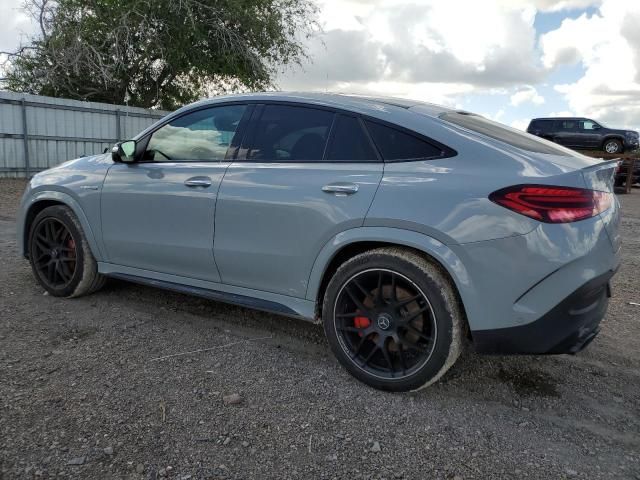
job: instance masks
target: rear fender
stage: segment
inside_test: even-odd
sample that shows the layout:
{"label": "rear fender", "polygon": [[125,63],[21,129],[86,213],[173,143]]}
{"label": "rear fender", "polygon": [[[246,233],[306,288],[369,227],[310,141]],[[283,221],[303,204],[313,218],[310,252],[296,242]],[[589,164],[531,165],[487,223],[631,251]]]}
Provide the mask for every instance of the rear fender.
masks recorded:
{"label": "rear fender", "polygon": [[479,307],[476,291],[465,267],[458,257],[448,246],[433,238],[417,232],[388,227],[360,227],[341,232],[326,243],[317,256],[310,275],[306,296],[307,300],[316,301],[324,274],[331,261],[344,247],[360,242],[377,242],[409,247],[420,251],[434,258],[448,273],[452,279],[459,294],[470,323]]}

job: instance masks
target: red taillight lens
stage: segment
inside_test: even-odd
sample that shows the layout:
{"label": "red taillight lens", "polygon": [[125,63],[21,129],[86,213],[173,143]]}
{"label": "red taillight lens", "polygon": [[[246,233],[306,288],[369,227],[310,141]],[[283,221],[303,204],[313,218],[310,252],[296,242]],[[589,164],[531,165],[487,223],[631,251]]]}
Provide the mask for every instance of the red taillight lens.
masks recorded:
{"label": "red taillight lens", "polygon": [[539,185],[518,185],[499,190],[490,194],[489,199],[498,204],[515,212],[545,223],[565,223],[577,221],[593,217],[610,208],[613,202],[613,193],[568,187]]}

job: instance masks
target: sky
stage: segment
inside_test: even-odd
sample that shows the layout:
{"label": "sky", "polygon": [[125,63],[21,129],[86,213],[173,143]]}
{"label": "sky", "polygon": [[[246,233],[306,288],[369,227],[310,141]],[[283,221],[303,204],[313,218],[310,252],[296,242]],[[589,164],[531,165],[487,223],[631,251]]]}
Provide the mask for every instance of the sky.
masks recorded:
{"label": "sky", "polygon": [[[395,96],[427,101],[472,111],[523,130],[531,118],[543,116],[586,116],[612,127],[640,129],[640,0],[317,0],[322,33],[306,41],[309,61],[280,73],[276,81],[282,90],[310,90]],[[5,20],[4,28],[0,30],[0,50],[14,49],[34,28],[30,19],[19,11],[20,0],[0,0],[0,14]]]}

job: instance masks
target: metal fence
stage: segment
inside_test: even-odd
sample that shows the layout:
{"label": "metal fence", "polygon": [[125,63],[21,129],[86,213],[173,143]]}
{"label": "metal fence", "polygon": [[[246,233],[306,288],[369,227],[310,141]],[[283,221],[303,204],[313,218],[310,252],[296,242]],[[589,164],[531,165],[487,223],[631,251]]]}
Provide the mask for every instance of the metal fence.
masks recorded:
{"label": "metal fence", "polygon": [[0,176],[28,177],[37,172],[54,166],[64,161],[86,155],[91,155],[103,152],[105,148],[110,148],[116,141],[130,138],[168,113],[164,111],[150,110],[134,107],[88,102],[0,91]]}

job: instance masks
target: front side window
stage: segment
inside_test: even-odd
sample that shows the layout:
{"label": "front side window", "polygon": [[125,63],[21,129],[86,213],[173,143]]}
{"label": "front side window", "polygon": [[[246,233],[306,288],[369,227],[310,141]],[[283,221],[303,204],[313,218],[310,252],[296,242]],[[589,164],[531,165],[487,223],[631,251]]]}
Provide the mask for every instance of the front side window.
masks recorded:
{"label": "front side window", "polygon": [[248,160],[259,161],[322,161],[330,129],[334,116],[333,112],[311,108],[281,105],[266,105],[260,117],[255,126],[255,134],[247,155]]}
{"label": "front side window", "polygon": [[391,127],[367,120],[366,126],[374,142],[385,161],[396,161],[425,159],[439,157],[443,155],[442,149],[419,138]]}
{"label": "front side window", "polygon": [[224,160],[228,148],[231,142],[246,108],[246,105],[227,105],[199,110],[182,116],[172,121],[155,131],[152,135],[147,146],[144,159],[149,161],[170,162],[199,161],[219,161]]}
{"label": "front side window", "polygon": [[598,125],[594,122],[590,120],[585,120],[580,122],[580,128],[583,130],[594,130],[598,128]]}

